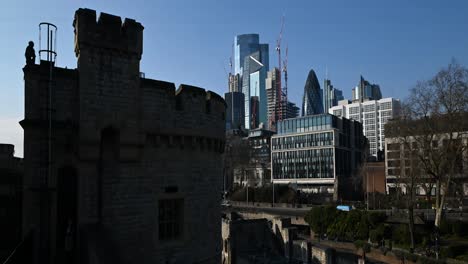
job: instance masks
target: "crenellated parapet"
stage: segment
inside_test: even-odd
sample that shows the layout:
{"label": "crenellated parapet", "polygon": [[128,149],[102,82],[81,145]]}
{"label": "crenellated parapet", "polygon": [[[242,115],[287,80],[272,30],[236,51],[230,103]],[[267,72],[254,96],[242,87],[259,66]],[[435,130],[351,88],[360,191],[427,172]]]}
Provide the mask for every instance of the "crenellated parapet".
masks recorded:
{"label": "crenellated parapet", "polygon": [[142,79],[141,84],[141,97],[143,129],[149,133],[153,133],[191,135],[214,137],[224,136],[225,110],[226,106],[223,98],[212,92],[198,87],[182,84],[176,91],[174,83],[146,79]]}
{"label": "crenellated parapet", "polygon": [[84,47],[103,48],[136,55],[140,58],[143,50],[143,31],[144,27],[139,23],[132,19],[126,18],[122,25],[122,19],[118,16],[102,13],[96,21],[96,11],[89,9],[81,9],[81,8],[76,11],[73,25],[75,29],[75,52],[77,57],[80,53],[80,49]]}

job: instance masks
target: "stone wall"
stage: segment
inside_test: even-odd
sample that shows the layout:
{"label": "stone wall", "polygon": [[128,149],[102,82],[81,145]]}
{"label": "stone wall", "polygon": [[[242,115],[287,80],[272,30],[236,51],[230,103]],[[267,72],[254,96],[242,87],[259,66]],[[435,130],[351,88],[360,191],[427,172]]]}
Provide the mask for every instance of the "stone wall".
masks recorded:
{"label": "stone wall", "polygon": [[22,186],[21,184],[23,172],[23,166],[21,158],[14,157],[14,145],[10,144],[0,144],[0,233],[2,238],[0,240],[0,259],[5,260],[14,250],[16,246],[20,243],[21,233],[21,206]]}
{"label": "stone wall", "polygon": [[[64,217],[72,219],[76,230],[76,245],[87,244],[79,239],[79,232],[87,226],[96,225],[108,239],[122,263],[184,263],[188,260],[203,263],[219,263],[221,250],[220,202],[222,187],[222,165],[221,154],[224,149],[225,102],[219,95],[197,87],[182,84],[176,91],[174,83],[141,78],[139,65],[142,53],[143,25],[131,19],[125,19],[123,25],[120,17],[102,13],[97,21],[95,10],[79,9],[75,15],[75,51],[78,62],[78,69],[62,69],[43,61],[38,65],[29,65],[24,68],[25,88],[25,118],[21,123],[25,131],[25,183],[28,188],[48,187],[55,190],[47,206],[40,205],[39,193],[29,192],[24,195],[24,211],[27,216],[22,224],[25,231],[34,228],[45,229],[40,220],[40,212],[50,207],[51,231],[42,232],[40,240],[49,243],[50,255],[60,259],[61,249],[55,245],[60,244]],[[181,236],[170,241],[162,241],[159,236],[159,201],[168,199],[182,199]],[[76,197],[60,191],[64,182],[68,189],[76,191]],[[63,209],[64,200],[72,202],[68,209]],[[75,248],[74,257],[80,256],[82,248]],[[48,108],[52,108],[52,121],[50,124]],[[51,147],[51,160],[49,172],[49,142]]]}

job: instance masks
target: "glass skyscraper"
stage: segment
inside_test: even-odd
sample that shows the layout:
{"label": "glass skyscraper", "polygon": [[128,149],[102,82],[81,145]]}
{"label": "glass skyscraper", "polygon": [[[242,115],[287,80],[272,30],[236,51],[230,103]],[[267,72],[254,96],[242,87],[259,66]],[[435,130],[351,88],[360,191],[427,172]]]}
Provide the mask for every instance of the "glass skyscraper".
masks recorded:
{"label": "glass skyscraper", "polygon": [[[235,37],[234,48],[234,74],[240,74],[240,79],[243,81],[241,85],[244,96],[244,127],[248,129],[257,128],[260,123],[267,124],[267,101],[265,85],[265,81],[269,67],[269,48],[268,44],[259,44],[259,34],[244,34]],[[253,98],[255,102],[251,102]]]}
{"label": "glass skyscraper", "polygon": [[244,94],[241,92],[229,92],[225,94],[225,101],[227,106],[226,115],[226,130],[237,129],[243,126],[244,122]]}
{"label": "glass skyscraper", "polygon": [[330,108],[339,104],[337,102],[344,99],[343,94],[341,90],[337,89],[332,85],[330,80],[325,78],[324,82],[323,93],[323,102],[324,112],[327,113],[329,109]]}
{"label": "glass skyscraper", "polygon": [[234,74],[238,74],[243,75],[243,70],[244,60],[246,56],[251,54],[259,50],[259,34],[244,34],[242,35],[236,35],[234,42]]}
{"label": "glass skyscraper", "polygon": [[381,93],[380,86],[376,84],[372,84],[363,78],[363,76],[360,76],[360,80],[358,86],[352,89],[352,101],[355,102],[360,101],[358,102],[363,102],[369,100],[378,100],[382,99],[382,95]]}
{"label": "glass skyscraper", "polygon": [[305,84],[303,97],[302,110],[302,116],[314,115],[323,113],[322,96],[320,86],[316,75],[314,70],[310,70]]}

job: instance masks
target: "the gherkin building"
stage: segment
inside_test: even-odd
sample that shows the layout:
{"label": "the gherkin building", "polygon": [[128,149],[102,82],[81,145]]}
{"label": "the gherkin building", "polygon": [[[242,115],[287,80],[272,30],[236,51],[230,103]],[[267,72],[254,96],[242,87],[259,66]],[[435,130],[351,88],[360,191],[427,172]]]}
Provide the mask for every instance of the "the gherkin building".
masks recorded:
{"label": "the gherkin building", "polygon": [[323,113],[323,107],[322,102],[321,89],[316,75],[314,70],[310,70],[305,84],[304,91],[302,106],[302,116],[314,115]]}

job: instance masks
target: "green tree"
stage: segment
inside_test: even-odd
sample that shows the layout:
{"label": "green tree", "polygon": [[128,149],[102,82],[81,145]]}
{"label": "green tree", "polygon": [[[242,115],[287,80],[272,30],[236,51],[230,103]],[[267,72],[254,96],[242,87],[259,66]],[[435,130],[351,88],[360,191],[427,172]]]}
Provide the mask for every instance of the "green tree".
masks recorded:
{"label": "green tree", "polygon": [[329,227],[334,222],[340,212],[333,206],[317,206],[319,207],[314,207],[305,215],[305,220],[309,225],[311,229],[315,234],[319,241],[324,234],[326,234]]}

